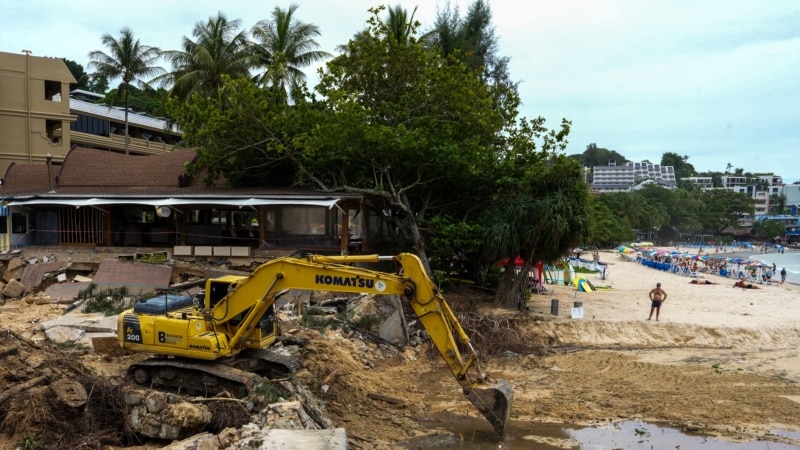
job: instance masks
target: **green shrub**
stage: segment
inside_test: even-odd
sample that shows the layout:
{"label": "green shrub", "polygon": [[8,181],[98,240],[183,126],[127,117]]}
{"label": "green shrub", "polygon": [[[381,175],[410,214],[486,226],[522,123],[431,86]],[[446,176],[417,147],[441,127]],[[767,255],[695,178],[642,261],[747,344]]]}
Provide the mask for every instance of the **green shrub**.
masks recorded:
{"label": "green shrub", "polygon": [[138,299],[130,295],[127,287],[113,288],[95,292],[96,286],[92,283],[87,289],[80,291],[78,297],[86,300],[83,312],[90,313],[97,312],[101,312],[106,316],[116,315],[125,310],[132,308]]}

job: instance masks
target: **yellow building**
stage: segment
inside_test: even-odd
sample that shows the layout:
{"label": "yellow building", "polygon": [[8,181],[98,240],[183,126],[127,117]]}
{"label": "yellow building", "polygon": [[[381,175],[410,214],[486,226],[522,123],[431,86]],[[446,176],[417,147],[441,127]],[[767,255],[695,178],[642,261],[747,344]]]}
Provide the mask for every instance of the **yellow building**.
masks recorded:
{"label": "yellow building", "polygon": [[76,81],[61,58],[48,58],[31,56],[29,52],[18,54],[0,52],[0,174],[4,174],[9,165],[14,162],[23,164],[44,163],[49,153],[57,160],[64,157],[70,149],[69,124],[77,119],[70,113],[69,92],[69,84]]}

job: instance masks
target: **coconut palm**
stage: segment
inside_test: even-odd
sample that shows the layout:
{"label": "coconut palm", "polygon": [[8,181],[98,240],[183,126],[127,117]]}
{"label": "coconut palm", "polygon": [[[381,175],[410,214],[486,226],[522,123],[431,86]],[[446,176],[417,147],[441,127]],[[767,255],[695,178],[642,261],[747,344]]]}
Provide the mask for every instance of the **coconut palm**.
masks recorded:
{"label": "coconut palm", "polygon": [[173,70],[159,81],[166,85],[171,84],[170,95],[184,101],[189,99],[193,94],[199,92],[214,93],[222,83],[223,74],[232,78],[249,77],[253,60],[250,53],[246,32],[239,29],[241,24],[240,19],[229,21],[221,12],[215,17],[210,17],[207,22],[197,22],[192,33],[194,39],[184,36],[181,46],[183,50],[173,50],[164,52],[165,57],[171,62]]}
{"label": "coconut palm", "polygon": [[[415,36],[419,23],[415,21],[416,8],[410,13],[400,5],[388,8],[388,12],[382,24],[386,29],[389,36],[397,43],[406,44]],[[366,29],[354,34],[351,40],[357,42],[371,37]],[[349,51],[348,44],[337,46],[338,51],[345,53]],[[423,40],[431,38],[428,33],[422,35],[419,39]],[[375,11],[381,11],[387,8],[384,6],[378,6]]]}
{"label": "coconut palm", "polygon": [[125,27],[120,30],[120,38],[115,38],[109,34],[105,34],[101,38],[103,45],[107,47],[109,54],[99,50],[89,53],[89,66],[95,69],[97,73],[110,79],[121,77],[122,81],[121,85],[125,91],[125,155],[129,154],[128,94],[128,87],[131,82],[138,81],[141,86],[146,83],[143,78],[151,78],[163,73],[164,69],[156,65],[156,61],[160,58],[161,52],[159,48],[141,44],[129,28]]}
{"label": "coconut palm", "polygon": [[261,20],[251,30],[252,35],[256,42],[253,49],[258,64],[266,69],[258,76],[257,81],[260,86],[267,86],[282,92],[293,92],[306,77],[301,68],[323,60],[332,56],[329,52],[317,50],[319,46],[314,38],[320,35],[319,26],[304,23],[296,19],[294,15],[299,6],[293,3],[286,11],[277,7],[272,11],[272,20]]}

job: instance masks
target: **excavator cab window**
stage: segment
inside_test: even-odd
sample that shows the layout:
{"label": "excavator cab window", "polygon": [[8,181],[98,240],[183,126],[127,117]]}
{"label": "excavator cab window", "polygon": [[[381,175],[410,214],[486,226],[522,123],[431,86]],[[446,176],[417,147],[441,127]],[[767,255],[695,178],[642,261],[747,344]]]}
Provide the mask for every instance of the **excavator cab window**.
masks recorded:
{"label": "excavator cab window", "polygon": [[229,291],[230,283],[226,282],[216,281],[212,281],[209,288],[206,296],[209,302],[208,308],[212,308],[223,298],[227,295]]}

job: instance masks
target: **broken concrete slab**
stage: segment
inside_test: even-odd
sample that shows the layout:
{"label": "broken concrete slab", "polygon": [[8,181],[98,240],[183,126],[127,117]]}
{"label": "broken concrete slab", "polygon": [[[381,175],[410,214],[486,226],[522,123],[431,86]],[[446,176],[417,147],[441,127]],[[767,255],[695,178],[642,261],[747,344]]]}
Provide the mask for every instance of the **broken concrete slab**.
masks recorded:
{"label": "broken concrete slab", "polygon": [[20,281],[25,287],[25,293],[28,293],[35,288],[40,285],[47,274],[57,272],[67,266],[67,263],[51,262],[44,262],[42,263],[28,264],[25,268]]}
{"label": "broken concrete slab", "polygon": [[[270,449],[293,450],[335,450],[340,449],[344,450],[348,448],[346,431],[342,428],[337,428],[333,429],[311,430],[295,430],[277,429],[261,430],[260,437],[262,440],[260,446],[255,448],[266,450]],[[243,428],[241,440],[248,441]]]}
{"label": "broken concrete slab", "polygon": [[40,325],[41,329],[46,331],[49,329],[59,327],[65,327],[77,329],[91,333],[108,333],[116,331],[117,316],[105,316],[101,313],[84,314],[76,312],[68,314],[52,320],[44,322]]}
{"label": "broken concrete slab", "polygon": [[48,295],[54,303],[68,303],[75,300],[78,296],[79,292],[89,287],[90,283],[88,282],[77,282],[73,283],[62,283],[49,286],[45,291],[46,295]]}
{"label": "broken concrete slab", "polygon": [[78,312],[74,312],[52,320],[41,323],[40,327],[50,341],[59,344],[73,342],[77,342],[87,347],[92,348],[92,339],[96,337],[116,337],[117,316],[105,316],[100,313],[85,314]]}
{"label": "broken concrete slab", "polygon": [[164,265],[130,262],[126,262],[115,260],[103,260],[100,265],[93,279],[93,283],[100,288],[115,288],[126,287],[132,293],[152,292],[156,290],[169,288],[172,275],[172,267]]}
{"label": "broken concrete slab", "polygon": [[380,338],[398,346],[404,346],[409,340],[407,325],[399,297],[394,295],[366,295],[348,303],[348,311],[347,316],[351,321],[358,322],[364,319],[371,318],[377,322],[377,332]]}

